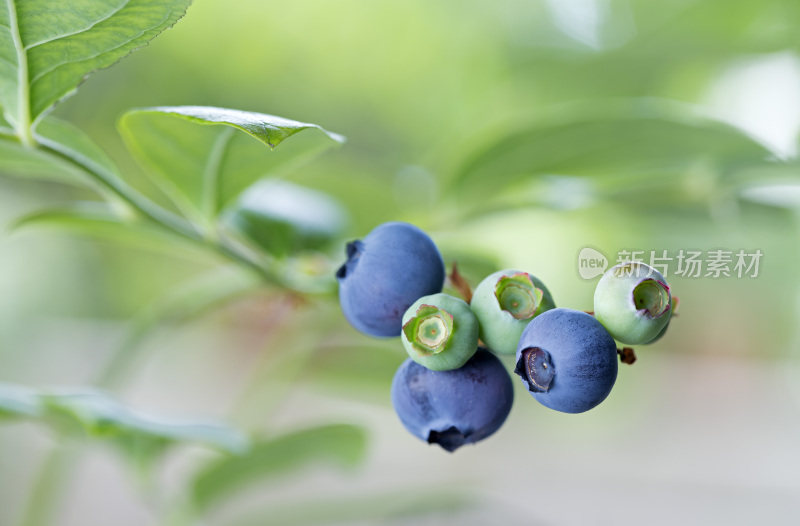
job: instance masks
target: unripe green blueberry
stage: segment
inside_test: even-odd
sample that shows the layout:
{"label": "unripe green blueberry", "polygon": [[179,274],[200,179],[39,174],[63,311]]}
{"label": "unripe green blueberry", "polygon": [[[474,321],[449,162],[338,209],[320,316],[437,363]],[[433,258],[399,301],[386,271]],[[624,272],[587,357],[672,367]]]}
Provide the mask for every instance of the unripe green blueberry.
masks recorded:
{"label": "unripe green blueberry", "polygon": [[481,340],[493,351],[504,354],[514,354],[523,331],[530,321],[539,314],[555,307],[552,297],[543,283],[533,275],[518,270],[508,269],[493,273],[487,277],[476,287],[470,305],[471,309],[479,321]]}
{"label": "unripe green blueberry", "polygon": [[667,323],[661,330],[653,339],[646,342],[647,344],[651,344],[656,342],[660,340],[668,330],[670,324],[669,321]]}
{"label": "unripe green blueberry", "polygon": [[477,350],[478,340],[478,322],[468,305],[463,300],[441,293],[422,297],[409,307],[402,319],[403,327],[401,335],[402,343],[412,360],[429,369],[439,371],[457,369],[463,366]]}
{"label": "unripe green blueberry", "polygon": [[669,288],[663,275],[648,265],[640,262],[625,262],[617,265],[608,270],[598,282],[594,296],[594,315],[615,339],[625,344],[634,345],[652,342],[667,325],[672,313],[672,299]]}

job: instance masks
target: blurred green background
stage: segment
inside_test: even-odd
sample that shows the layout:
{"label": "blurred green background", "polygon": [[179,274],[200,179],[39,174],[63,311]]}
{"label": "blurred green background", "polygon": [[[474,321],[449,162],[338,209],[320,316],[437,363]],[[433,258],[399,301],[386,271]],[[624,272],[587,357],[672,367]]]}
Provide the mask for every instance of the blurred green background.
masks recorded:
{"label": "blurred green background", "polygon": [[[343,243],[390,219],[411,221],[431,233],[449,264],[457,259],[473,285],[492,270],[518,266],[546,282],[558,305],[590,311],[595,281],[579,277],[576,258],[582,247],[594,247],[614,261],[619,250],[762,250],[758,278],[682,278],[668,274],[681,313],[661,342],[637,350],[638,363],[623,367],[609,400],[583,416],[558,414],[535,403],[518,384],[514,409],[502,430],[485,442],[449,455],[409,436],[394,416],[388,396],[392,374],[405,356],[398,341],[373,341],[349,327],[332,299],[302,300],[267,287],[182,322],[189,307],[180,305],[163,316],[152,305],[167,292],[220,267],[221,261],[137,244],[85,238],[47,229],[2,230],[0,245],[0,381],[42,387],[90,384],[133,324],[155,311],[156,329],[138,341],[131,374],[113,390],[127,405],[157,414],[214,417],[269,434],[321,423],[351,422],[368,429],[367,458],[350,471],[314,464],[279,480],[256,481],[206,515],[204,524],[412,523],[417,524],[734,524],[795,524],[800,486],[800,402],[798,245],[800,92],[800,3],[792,0],[679,0],[419,1],[295,0],[283,3],[197,0],[177,25],[122,62],[93,76],[54,113],[84,129],[127,170],[136,171],[115,128],[117,118],[130,107],[185,104],[216,105],[268,113],[319,124],[348,138],[348,143],[285,175],[286,180],[325,192],[344,205],[349,225],[320,257],[324,270],[343,260]],[[77,442],[56,524],[163,524],[206,450],[179,449],[139,480],[104,447]],[[0,524],[12,524],[21,513],[43,457],[59,440],[33,423],[0,426]],[[25,212],[91,197],[85,190],[8,175],[0,180],[0,224],[7,226]]]}

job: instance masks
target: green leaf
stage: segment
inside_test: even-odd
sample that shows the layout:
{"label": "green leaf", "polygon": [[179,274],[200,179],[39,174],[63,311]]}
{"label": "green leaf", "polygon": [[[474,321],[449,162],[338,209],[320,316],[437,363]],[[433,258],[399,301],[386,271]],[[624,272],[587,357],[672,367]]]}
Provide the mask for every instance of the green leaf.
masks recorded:
{"label": "green leaf", "polygon": [[473,195],[493,194],[507,185],[532,178],[553,174],[561,176],[626,176],[645,178],[652,172],[679,174],[699,161],[707,162],[722,173],[731,168],[764,162],[771,155],[766,148],[732,127],[696,116],[681,108],[644,101],[620,104],[609,103],[605,109],[597,110],[594,106],[572,110],[564,116],[535,124],[514,132],[504,134],[474,155],[462,165],[453,183],[455,189]]}
{"label": "green leaf", "polygon": [[58,101],[74,91],[89,73],[109,66],[146,43],[180,19],[190,4],[190,0],[71,0],[66,2],[57,0],[6,0],[0,7],[0,99],[5,117],[18,131],[21,138],[29,131],[31,123]]}
{"label": "green leaf", "polygon": [[[187,217],[200,221],[214,217],[246,188],[266,174],[280,174],[334,144],[345,142],[343,137],[325,130],[317,125],[298,122],[271,115],[212,107],[185,106],[146,108],[126,113],[119,122],[119,129],[129,149],[151,175],[157,185]],[[270,152],[263,147],[274,148],[287,139],[306,130],[317,132],[301,134],[275,152]],[[246,133],[233,133],[236,129]]]}
{"label": "green leaf", "polygon": [[222,459],[212,464],[198,474],[195,479],[192,491],[192,500],[196,509],[201,510],[210,508],[224,497],[253,483],[267,481],[297,470],[309,464],[324,461],[332,462],[345,467],[354,467],[364,458],[366,447],[366,436],[363,429],[352,425],[334,424],[293,432],[254,444],[246,455]]}
{"label": "green leaf", "polygon": [[321,499],[316,497],[303,502],[270,505],[260,512],[249,513],[247,517],[233,521],[233,526],[267,526],[271,525],[290,526],[334,524],[382,524],[403,519],[410,524],[415,522],[411,519],[432,516],[440,514],[450,522],[455,514],[473,507],[476,502],[476,497],[431,487],[423,489],[418,488],[414,491],[403,490],[380,494],[373,494],[356,497],[346,497]]}
{"label": "green leaf", "polygon": [[180,117],[198,124],[212,125],[221,124],[233,127],[244,131],[272,148],[274,148],[284,140],[298,132],[308,129],[316,129],[321,131],[331,139],[340,143],[344,142],[344,137],[327,131],[315,124],[304,123],[271,115],[225,108],[194,106],[175,106],[171,107],[157,107],[135,110],[130,113],[160,113]]}

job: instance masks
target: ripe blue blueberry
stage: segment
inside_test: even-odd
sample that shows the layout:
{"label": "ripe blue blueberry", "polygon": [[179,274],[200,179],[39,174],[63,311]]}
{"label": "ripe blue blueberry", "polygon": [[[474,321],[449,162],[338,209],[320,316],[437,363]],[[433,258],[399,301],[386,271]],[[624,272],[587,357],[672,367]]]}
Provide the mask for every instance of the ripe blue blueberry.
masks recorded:
{"label": "ripe blue blueberry", "polygon": [[480,339],[493,351],[503,354],[514,354],[522,331],[534,317],[555,306],[550,293],[541,281],[534,276],[517,270],[508,269],[493,273],[484,279],[476,288],[470,303],[470,307],[480,322]]}
{"label": "ripe blue blueberry", "polygon": [[446,371],[432,371],[409,359],[402,364],[394,376],[391,392],[393,406],[405,428],[414,435],[426,442],[439,445],[444,449],[451,452],[463,445],[477,442],[493,434],[503,423],[509,414],[513,400],[513,387],[508,374],[499,359],[481,347],[462,368]]}
{"label": "ripe blue blueberry", "polygon": [[535,399],[547,407],[566,413],[580,413],[595,407],[607,397],[615,382],[618,368],[616,344],[604,327],[591,315],[570,309],[556,308],[543,313],[535,318],[523,331],[517,350],[515,373],[520,376]]}
{"label": "ripe blue blueberry", "polygon": [[478,322],[467,303],[460,299],[443,293],[421,297],[408,309],[403,317],[403,330],[400,338],[411,359],[429,369],[436,370],[450,370],[462,367],[475,352],[478,344]]}
{"label": "ripe blue blueberry", "polygon": [[661,273],[641,262],[625,262],[617,265],[608,270],[598,282],[594,296],[594,312],[596,317],[616,340],[631,345],[648,343],[654,341],[668,324],[672,313],[672,300],[670,289]]}
{"label": "ripe blue blueberry", "polygon": [[423,296],[441,292],[445,276],[444,260],[430,237],[417,227],[406,223],[390,222],[378,226],[362,240],[357,240],[347,244],[347,260],[337,271],[340,305],[345,316],[356,329],[366,334],[379,337],[400,336],[403,315],[410,305]]}

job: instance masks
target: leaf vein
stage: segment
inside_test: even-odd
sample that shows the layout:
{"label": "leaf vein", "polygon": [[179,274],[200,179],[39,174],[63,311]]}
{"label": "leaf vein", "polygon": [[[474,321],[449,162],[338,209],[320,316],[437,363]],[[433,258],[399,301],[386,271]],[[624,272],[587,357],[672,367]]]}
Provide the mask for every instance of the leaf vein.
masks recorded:
{"label": "leaf vein", "polygon": [[92,23],[84,28],[75,31],[54,36],[25,46],[26,51],[32,49],[38,46],[42,45],[64,38],[77,35],[89,31],[99,24],[108,20],[129,5],[130,0],[125,0],[124,3],[119,6],[106,16]]}
{"label": "leaf vein", "polygon": [[72,64],[77,64],[91,60],[108,53],[122,48],[141,37],[146,33],[160,27],[165,21],[169,19],[171,13],[168,13],[165,17],[160,20],[158,24],[144,29],[129,39],[112,48],[103,50],[93,55],[86,57],[82,57],[78,59],[66,61],[55,64],[51,67],[40,72],[31,79],[30,85],[32,86],[50,73],[64,66]]}

